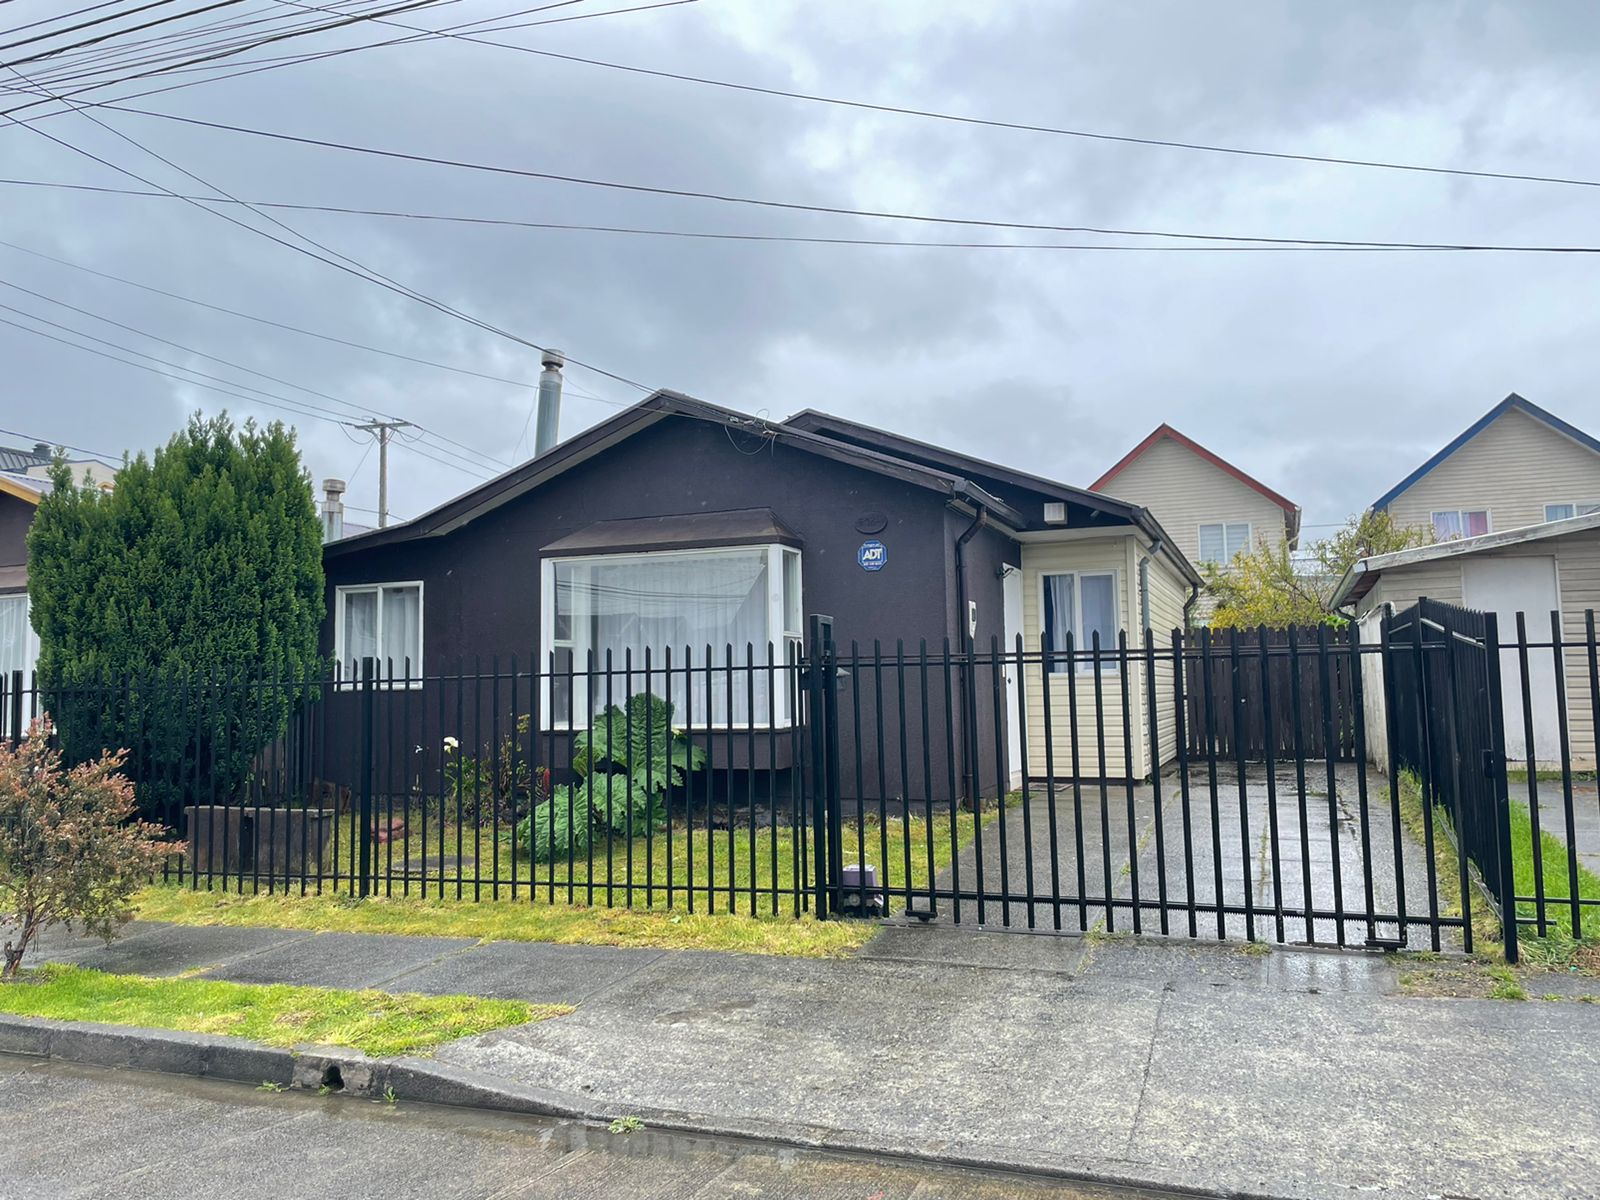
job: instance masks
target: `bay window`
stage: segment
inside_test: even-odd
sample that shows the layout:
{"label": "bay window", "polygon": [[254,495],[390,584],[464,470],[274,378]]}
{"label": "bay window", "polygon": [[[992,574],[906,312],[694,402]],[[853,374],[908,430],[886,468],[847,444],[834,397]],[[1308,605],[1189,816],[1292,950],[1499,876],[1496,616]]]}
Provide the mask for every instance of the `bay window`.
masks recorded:
{"label": "bay window", "polygon": [[0,707],[0,728],[9,729],[11,725],[10,717],[11,691],[14,672],[22,672],[24,689],[33,687],[32,675],[37,665],[38,651],[38,639],[31,627],[28,597],[25,592],[0,596],[0,672],[3,676],[6,697],[4,705]]}
{"label": "bay window", "polygon": [[[677,726],[740,728],[790,725],[794,717],[787,673],[767,673],[768,647],[778,667],[799,656],[802,634],[800,552],[784,545],[767,545],[625,553],[546,559],[543,568],[543,670],[555,669],[547,690],[546,723],[579,728],[609,703],[622,704],[630,693],[649,691],[670,700]],[[644,676],[648,652],[650,677]]]}
{"label": "bay window", "polygon": [[422,659],[422,583],[412,582],[340,586],[336,591],[335,656],[339,665],[340,678],[350,687],[362,678],[362,659],[376,659],[374,672],[382,687],[421,687]]}
{"label": "bay window", "polygon": [[1434,510],[1430,515],[1436,541],[1444,541],[1466,537],[1474,537],[1486,534],[1491,530],[1488,510]]}
{"label": "bay window", "polygon": [[1074,662],[1065,655],[1070,634],[1078,673],[1092,673],[1094,666],[1091,654],[1096,633],[1102,650],[1114,656],[1101,662],[1102,671],[1115,671],[1119,625],[1115,572],[1044,574],[1041,578],[1042,592],[1042,628],[1043,652],[1050,674],[1064,674],[1073,670]]}

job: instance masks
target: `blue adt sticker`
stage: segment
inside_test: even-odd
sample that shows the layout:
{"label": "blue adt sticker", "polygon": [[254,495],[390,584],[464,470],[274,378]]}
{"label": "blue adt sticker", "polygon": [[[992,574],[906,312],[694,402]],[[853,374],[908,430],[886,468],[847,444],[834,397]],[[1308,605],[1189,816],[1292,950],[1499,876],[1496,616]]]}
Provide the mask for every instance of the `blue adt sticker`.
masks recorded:
{"label": "blue adt sticker", "polygon": [[858,562],[863,569],[869,571],[880,571],[887,565],[887,548],[880,540],[868,540],[862,544],[858,552]]}

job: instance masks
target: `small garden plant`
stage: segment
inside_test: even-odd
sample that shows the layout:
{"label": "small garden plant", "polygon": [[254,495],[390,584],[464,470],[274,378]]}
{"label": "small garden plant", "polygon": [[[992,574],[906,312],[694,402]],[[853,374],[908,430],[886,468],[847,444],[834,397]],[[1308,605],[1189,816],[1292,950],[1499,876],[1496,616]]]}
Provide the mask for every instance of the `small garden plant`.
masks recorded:
{"label": "small garden plant", "polygon": [[705,752],[672,726],[673,704],[649,692],[631,696],[625,707],[611,705],[595,718],[590,728],[575,737],[572,765],[580,780],[572,784],[558,786],[517,829],[519,840],[539,862],[587,854],[591,845],[609,831],[621,837],[637,837],[662,827],[666,820],[666,797],[669,787],[682,788],[688,773],[704,766]]}
{"label": "small garden plant", "polygon": [[179,847],[164,840],[162,827],[137,819],[134,788],[121,772],[125,755],[117,752],[71,768],[63,767],[61,752],[51,747],[53,728],[47,715],[34,720],[23,743],[14,748],[0,744],[0,925],[4,932],[4,960],[0,980],[15,980],[27,950],[44,930],[58,923],[110,941],[133,914],[132,899]]}

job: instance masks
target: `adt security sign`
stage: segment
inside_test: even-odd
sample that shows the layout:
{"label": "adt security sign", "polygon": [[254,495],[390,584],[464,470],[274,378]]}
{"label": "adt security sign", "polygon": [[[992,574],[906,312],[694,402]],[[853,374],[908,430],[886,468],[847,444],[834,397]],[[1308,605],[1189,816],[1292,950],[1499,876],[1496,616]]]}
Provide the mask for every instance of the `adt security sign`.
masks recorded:
{"label": "adt security sign", "polygon": [[887,549],[883,542],[874,539],[864,542],[858,551],[858,563],[865,571],[881,571],[887,565]]}

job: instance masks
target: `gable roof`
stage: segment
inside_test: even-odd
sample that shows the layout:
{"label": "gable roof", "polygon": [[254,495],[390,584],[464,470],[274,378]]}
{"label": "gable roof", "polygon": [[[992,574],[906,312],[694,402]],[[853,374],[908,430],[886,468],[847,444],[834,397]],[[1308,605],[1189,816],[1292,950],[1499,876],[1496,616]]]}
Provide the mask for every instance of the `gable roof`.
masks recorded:
{"label": "gable roof", "polygon": [[1168,439],[1183,447],[1279,506],[1288,514],[1291,539],[1298,535],[1301,509],[1298,505],[1168,424],[1162,423],[1107,471],[1090,485],[1090,490],[1099,491],[1161,440]]}
{"label": "gable roof", "polygon": [[817,433],[831,439],[851,439],[844,444],[866,444],[886,454],[978,476],[1117,517],[1142,530],[1155,543],[1163,547],[1185,578],[1198,587],[1202,578],[1149,510],[1130,502],[1007,467],[953,450],[808,408],[787,418],[785,427]]}
{"label": "gable roof", "polygon": [[15,472],[23,472],[30,468],[50,465],[53,457],[46,446],[42,452],[40,446],[29,449],[5,446],[0,446],[0,471]]}
{"label": "gable roof", "polygon": [[1447,459],[1474,437],[1509,411],[1519,411],[1594,452],[1600,455],[1600,441],[1516,393],[1512,392],[1393,487],[1372,503],[1372,509],[1381,510]]}
{"label": "gable roof", "polygon": [[1025,525],[1025,518],[1008,504],[963,477],[734,411],[671,390],[659,390],[635,405],[557,445],[549,451],[409,521],[325,544],[324,557],[334,557],[369,548],[422,538],[442,536],[503,505],[615,445],[674,415],[702,420],[730,430],[767,437],[802,450],[906,482],[985,509],[1001,521],[1014,526]]}
{"label": "gable roof", "polygon": [[1457,538],[1360,559],[1348,569],[1336,588],[1331,606],[1335,608],[1360,600],[1371,589],[1383,571],[1499,549],[1511,546],[1600,529],[1600,511],[1563,520],[1536,524],[1465,538]]}

